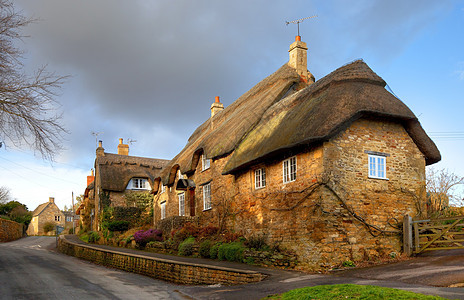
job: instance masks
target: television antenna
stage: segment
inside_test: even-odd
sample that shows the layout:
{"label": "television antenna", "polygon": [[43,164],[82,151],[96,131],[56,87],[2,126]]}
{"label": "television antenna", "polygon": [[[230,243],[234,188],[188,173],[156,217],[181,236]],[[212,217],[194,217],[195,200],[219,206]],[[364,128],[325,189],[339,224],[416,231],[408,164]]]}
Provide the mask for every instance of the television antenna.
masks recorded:
{"label": "television antenna", "polygon": [[103,132],[91,132],[91,134],[95,136],[96,142],[96,149],[98,146],[98,135],[105,133]]}
{"label": "television antenna", "polygon": [[300,35],[299,30],[299,24],[303,22],[305,20],[317,17],[317,15],[313,15],[313,16],[308,17],[295,20],[291,21],[287,21],[285,22],[287,26],[290,24],[297,24],[298,30],[298,36]]}
{"label": "television antenna", "polygon": [[137,140],[133,140],[129,138],[127,140],[128,144],[131,144],[137,142]]}

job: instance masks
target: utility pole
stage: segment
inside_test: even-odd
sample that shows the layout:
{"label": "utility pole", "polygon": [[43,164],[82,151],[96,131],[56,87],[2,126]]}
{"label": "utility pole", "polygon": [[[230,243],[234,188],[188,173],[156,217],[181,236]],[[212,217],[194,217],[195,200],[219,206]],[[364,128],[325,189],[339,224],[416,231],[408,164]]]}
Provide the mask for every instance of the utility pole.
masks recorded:
{"label": "utility pole", "polygon": [[74,194],[72,191],[72,220],[73,230],[73,234],[76,234],[75,229],[75,215],[74,200]]}

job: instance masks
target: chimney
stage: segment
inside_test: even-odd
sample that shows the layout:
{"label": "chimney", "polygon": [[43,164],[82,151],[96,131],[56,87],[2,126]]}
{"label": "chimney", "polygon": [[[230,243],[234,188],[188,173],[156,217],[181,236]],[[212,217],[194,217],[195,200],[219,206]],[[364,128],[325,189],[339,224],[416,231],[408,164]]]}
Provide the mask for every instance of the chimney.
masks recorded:
{"label": "chimney", "polygon": [[289,60],[288,65],[296,70],[302,80],[303,81],[309,83],[314,83],[315,80],[313,75],[307,70],[307,52],[308,48],[306,43],[301,41],[301,36],[296,36],[295,41],[290,45],[289,54]]}
{"label": "chimney", "polygon": [[126,157],[129,153],[129,145],[127,144],[123,144],[123,139],[121,138],[119,138],[118,150],[118,154],[121,155],[126,155]]}
{"label": "chimney", "polygon": [[54,201],[54,197],[49,197],[49,202],[52,203],[56,203]]}
{"label": "chimney", "polygon": [[211,117],[212,117],[217,113],[223,110],[224,108],[224,106],[221,102],[220,104],[219,96],[217,96],[215,97],[215,101],[211,106]]}
{"label": "chimney", "polygon": [[98,148],[96,150],[96,156],[98,157],[106,155],[104,153],[104,148],[102,146],[102,141],[100,140],[98,144]]}
{"label": "chimney", "polygon": [[95,178],[94,174],[94,170],[92,168],[91,170],[91,175],[89,176],[87,176],[87,186],[93,182]]}

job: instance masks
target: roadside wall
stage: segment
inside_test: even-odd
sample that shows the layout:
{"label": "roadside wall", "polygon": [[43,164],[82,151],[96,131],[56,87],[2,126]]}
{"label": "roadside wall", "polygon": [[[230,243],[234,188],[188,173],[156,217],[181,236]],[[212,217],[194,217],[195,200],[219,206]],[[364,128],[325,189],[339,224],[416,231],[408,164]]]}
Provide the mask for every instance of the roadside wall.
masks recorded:
{"label": "roadside wall", "polygon": [[23,224],[18,223],[13,221],[7,220],[0,218],[0,242],[7,242],[16,240],[23,237]]}
{"label": "roadside wall", "polygon": [[181,284],[224,284],[229,285],[242,284],[261,281],[266,277],[265,275],[254,271],[240,270],[215,266],[196,264],[190,264],[163,259],[133,254],[129,254],[121,252],[93,247],[88,245],[77,244],[67,240],[65,236],[60,236],[58,243],[58,250],[63,253],[93,262],[98,264],[123,270],[149,276],[155,278]]}

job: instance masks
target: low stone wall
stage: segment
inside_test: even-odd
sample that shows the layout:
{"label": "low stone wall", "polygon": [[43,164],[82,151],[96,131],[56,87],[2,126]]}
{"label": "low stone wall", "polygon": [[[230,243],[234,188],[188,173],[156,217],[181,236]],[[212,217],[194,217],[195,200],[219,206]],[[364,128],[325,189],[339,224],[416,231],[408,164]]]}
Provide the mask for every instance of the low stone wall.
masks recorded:
{"label": "low stone wall", "polygon": [[232,285],[256,282],[263,280],[266,275],[253,271],[243,270],[200,264],[191,264],[164,259],[126,253],[110,250],[102,249],[88,245],[77,244],[67,240],[65,236],[60,236],[58,243],[58,250],[62,253],[80,258],[102,265],[136,273],[149,276],[155,278],[181,284],[219,284]]}
{"label": "low stone wall", "polygon": [[7,220],[0,218],[0,242],[7,242],[16,240],[23,237],[23,226],[25,225],[9,220]]}

